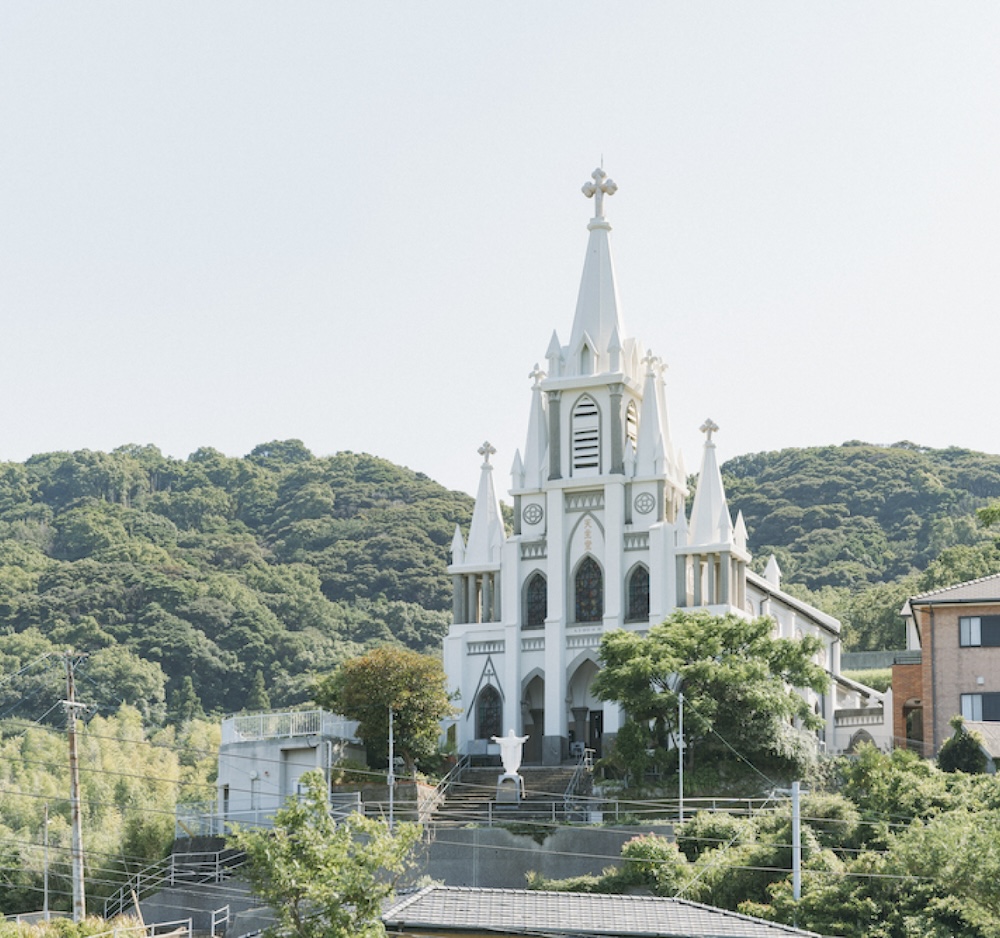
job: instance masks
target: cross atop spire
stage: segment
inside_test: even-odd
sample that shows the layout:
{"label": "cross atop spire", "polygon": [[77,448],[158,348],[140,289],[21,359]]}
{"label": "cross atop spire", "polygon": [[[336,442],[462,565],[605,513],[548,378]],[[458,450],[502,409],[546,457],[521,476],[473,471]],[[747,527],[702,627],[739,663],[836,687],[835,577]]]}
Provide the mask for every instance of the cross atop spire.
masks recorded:
{"label": "cross atop spire", "polygon": [[617,184],[609,178],[602,168],[597,168],[591,173],[593,182],[588,182],[583,185],[581,190],[587,198],[595,197],[595,218],[604,219],[603,199],[604,195],[613,195],[618,189]]}
{"label": "cross atop spire", "polygon": [[489,465],[490,456],[496,453],[496,449],[491,445],[489,441],[485,441],[477,452],[484,457],[484,468]]}
{"label": "cross atop spire", "polygon": [[720,428],[709,417],[700,428],[701,432],[706,433],[706,445],[712,445],[712,436],[713,432],[717,432]]}
{"label": "cross atop spire", "polygon": [[540,369],[539,364],[535,363],[534,367],[531,373],[527,376],[534,381],[534,386],[537,387],[546,376],[546,372]]}
{"label": "cross atop spire", "polygon": [[660,359],[651,352],[653,351],[648,351],[646,355],[641,360],[641,364],[646,365],[647,368],[646,375],[655,375],[655,370],[660,363]]}

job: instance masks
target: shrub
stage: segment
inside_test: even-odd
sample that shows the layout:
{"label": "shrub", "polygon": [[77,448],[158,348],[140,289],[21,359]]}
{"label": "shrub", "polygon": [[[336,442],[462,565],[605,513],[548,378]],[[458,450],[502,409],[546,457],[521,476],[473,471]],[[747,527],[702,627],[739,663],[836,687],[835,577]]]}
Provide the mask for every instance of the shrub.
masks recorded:
{"label": "shrub", "polygon": [[676,837],[678,846],[688,860],[693,862],[704,852],[735,841],[752,842],[755,838],[753,825],[745,819],[723,812],[715,812],[701,811],[683,824],[677,831]]}
{"label": "shrub", "polygon": [[982,748],[982,737],[976,732],[966,730],[962,716],[955,716],[950,722],[956,733],[942,745],[937,757],[938,767],[947,772],[965,772],[971,774],[979,774],[986,771],[987,760]]}

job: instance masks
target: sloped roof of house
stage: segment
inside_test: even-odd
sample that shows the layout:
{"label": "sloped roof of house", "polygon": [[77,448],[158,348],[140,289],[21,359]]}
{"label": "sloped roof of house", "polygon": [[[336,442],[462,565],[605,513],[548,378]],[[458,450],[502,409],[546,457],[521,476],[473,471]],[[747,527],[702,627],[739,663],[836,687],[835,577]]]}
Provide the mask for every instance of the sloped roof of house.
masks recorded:
{"label": "sloped roof of house", "polygon": [[963,724],[965,730],[977,732],[983,741],[983,746],[992,758],[996,759],[1000,758],[1000,724],[993,722],[965,720]]}
{"label": "sloped roof of house", "polygon": [[911,604],[923,605],[993,601],[1000,601],[1000,572],[954,585],[926,592],[909,598],[899,613],[904,616],[911,616]]}
{"label": "sloped roof of house", "polygon": [[787,938],[793,936],[816,938],[815,933],[680,899],[643,896],[611,895],[447,886],[438,885],[424,888],[408,896],[402,896],[382,917],[388,930],[487,932],[499,935],[572,936],[619,936],[623,938]]}

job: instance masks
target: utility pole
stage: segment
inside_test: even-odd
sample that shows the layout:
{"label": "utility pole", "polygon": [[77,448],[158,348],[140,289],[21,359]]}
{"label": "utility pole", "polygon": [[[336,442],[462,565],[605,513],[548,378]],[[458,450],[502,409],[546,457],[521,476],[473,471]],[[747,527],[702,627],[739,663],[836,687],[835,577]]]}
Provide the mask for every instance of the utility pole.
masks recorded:
{"label": "utility pole", "polygon": [[72,860],[73,895],[73,922],[82,922],[86,915],[84,881],[84,865],[78,752],[77,748],[76,725],[77,711],[87,707],[75,701],[75,691],[74,670],[79,656],[70,651],[64,655],[67,680],[67,698],[64,702],[67,714],[67,724],[71,794]]}
{"label": "utility pole", "polygon": [[390,832],[394,832],[394,788],[395,784],[394,763],[394,716],[392,707],[390,705],[389,710],[389,736],[388,759],[388,773],[387,777],[388,789],[389,813],[389,828]]}
{"label": "utility pole", "polygon": [[45,801],[44,808],[43,835],[44,854],[43,907],[44,922],[50,921],[49,900],[49,804]]}
{"label": "utility pole", "polygon": [[798,902],[801,897],[801,854],[800,813],[800,782],[796,780],[792,784],[792,849],[793,871],[793,901]]}
{"label": "utility pole", "polygon": [[683,691],[678,691],[678,710],[679,714],[678,723],[679,778],[679,823],[684,824],[684,751],[685,747],[684,742],[683,710],[684,698]]}

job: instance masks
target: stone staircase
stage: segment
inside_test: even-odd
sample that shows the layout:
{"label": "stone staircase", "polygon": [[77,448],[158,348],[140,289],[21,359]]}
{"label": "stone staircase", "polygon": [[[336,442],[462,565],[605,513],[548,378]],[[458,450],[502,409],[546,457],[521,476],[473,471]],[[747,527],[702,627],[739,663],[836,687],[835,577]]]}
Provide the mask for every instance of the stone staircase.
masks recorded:
{"label": "stone staircase", "polygon": [[457,826],[528,821],[563,821],[564,793],[577,767],[571,765],[555,767],[522,766],[519,771],[524,781],[526,798],[518,804],[495,804],[497,781],[502,771],[499,767],[470,768],[463,773],[460,781],[452,785],[443,802],[434,813],[433,822],[439,825]]}

